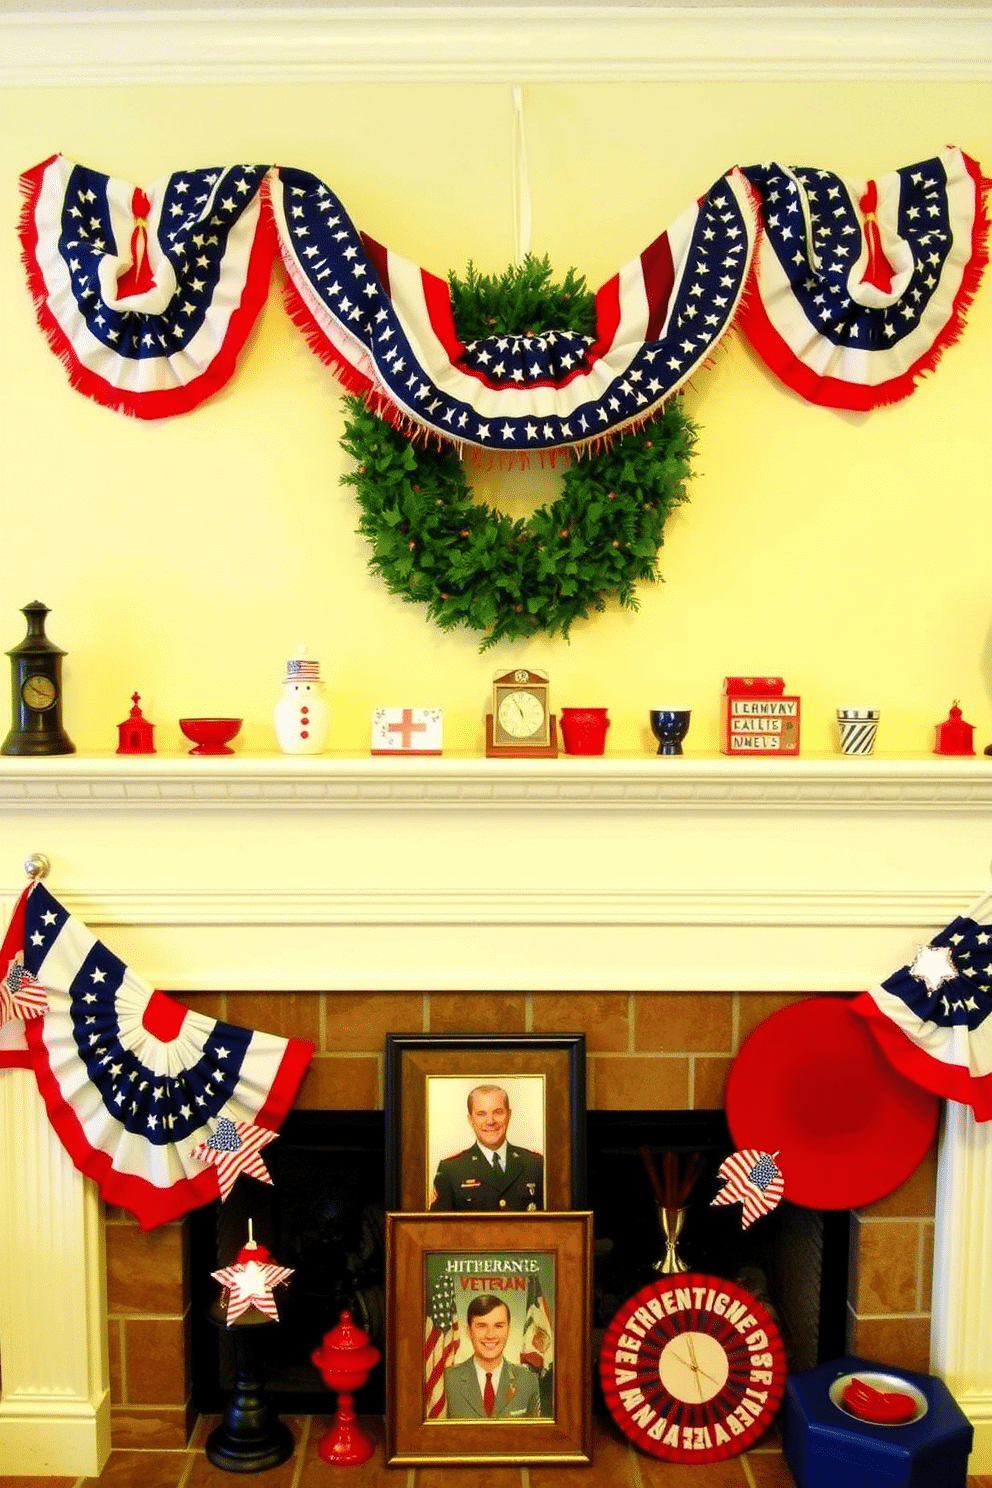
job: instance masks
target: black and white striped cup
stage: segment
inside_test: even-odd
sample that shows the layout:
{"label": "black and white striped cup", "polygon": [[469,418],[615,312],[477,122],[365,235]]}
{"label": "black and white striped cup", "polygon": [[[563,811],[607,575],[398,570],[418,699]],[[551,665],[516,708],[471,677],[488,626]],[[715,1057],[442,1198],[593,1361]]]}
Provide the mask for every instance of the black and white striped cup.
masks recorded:
{"label": "black and white striped cup", "polygon": [[873,752],[881,710],[873,708],[847,707],[837,709],[837,718],[841,752],[846,755],[867,755]]}

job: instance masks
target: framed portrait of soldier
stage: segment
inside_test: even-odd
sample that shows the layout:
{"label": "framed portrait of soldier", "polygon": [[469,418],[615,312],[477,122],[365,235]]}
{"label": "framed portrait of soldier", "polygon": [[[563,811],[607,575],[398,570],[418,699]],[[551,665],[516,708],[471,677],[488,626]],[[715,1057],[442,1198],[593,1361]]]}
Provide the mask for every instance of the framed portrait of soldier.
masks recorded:
{"label": "framed portrait of soldier", "polygon": [[580,1033],[561,1035],[386,1035],[387,1206],[393,1210],[477,1214],[559,1211],[581,1207],[585,1200],[585,1036]]}
{"label": "framed portrait of soldier", "polygon": [[431,1462],[588,1462],[590,1449],[591,1373],[590,1351],[592,1215],[587,1212],[531,1213],[488,1215],[390,1213],[387,1217],[387,1460],[395,1465]]}

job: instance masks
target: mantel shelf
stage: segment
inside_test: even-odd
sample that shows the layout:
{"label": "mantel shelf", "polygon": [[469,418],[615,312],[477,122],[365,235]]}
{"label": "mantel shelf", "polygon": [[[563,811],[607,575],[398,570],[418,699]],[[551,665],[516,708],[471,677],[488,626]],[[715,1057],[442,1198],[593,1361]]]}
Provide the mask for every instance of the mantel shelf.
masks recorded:
{"label": "mantel shelf", "polygon": [[208,757],[160,754],[148,756],[84,755],[0,759],[0,805],[38,810],[139,808],[144,811],[166,811],[195,806],[250,812],[255,809],[330,808],[394,809],[419,807],[592,809],[769,808],[800,811],[861,808],[914,813],[981,810],[992,806],[992,758],[922,756],[908,758],[817,756],[783,759],[731,759],[721,755],[662,758],[651,756],[560,757],[555,760],[494,760],[471,756],[380,758],[328,754],[311,758],[273,754]]}

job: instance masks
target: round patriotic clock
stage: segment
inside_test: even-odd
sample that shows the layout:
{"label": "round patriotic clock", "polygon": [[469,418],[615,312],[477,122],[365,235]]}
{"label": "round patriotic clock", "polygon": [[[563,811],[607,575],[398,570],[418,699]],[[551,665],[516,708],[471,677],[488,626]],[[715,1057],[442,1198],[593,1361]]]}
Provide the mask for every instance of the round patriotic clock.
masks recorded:
{"label": "round patriotic clock", "polygon": [[784,1346],[774,1321],[756,1299],[734,1283],[705,1274],[690,1272],[663,1278],[638,1292],[623,1304],[606,1331],[600,1351],[600,1374],[607,1407],[623,1433],[643,1451],[674,1462],[703,1464],[730,1457],[750,1448],[771,1424],[782,1398],[787,1373]]}

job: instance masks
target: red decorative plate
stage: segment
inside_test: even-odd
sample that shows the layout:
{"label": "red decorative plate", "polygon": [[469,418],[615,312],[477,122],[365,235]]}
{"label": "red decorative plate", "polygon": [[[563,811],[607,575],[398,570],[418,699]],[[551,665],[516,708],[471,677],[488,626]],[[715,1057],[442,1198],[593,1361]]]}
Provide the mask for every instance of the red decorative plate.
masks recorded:
{"label": "red decorative plate", "polygon": [[639,1448],[655,1456],[683,1464],[704,1464],[728,1458],[751,1448],[771,1424],[783,1396],[787,1371],[784,1347],[776,1325],[762,1305],[738,1285],[710,1275],[692,1272],[664,1278],[639,1291],[622,1306],[606,1331],[600,1351],[600,1375],[607,1407],[622,1432]]}

